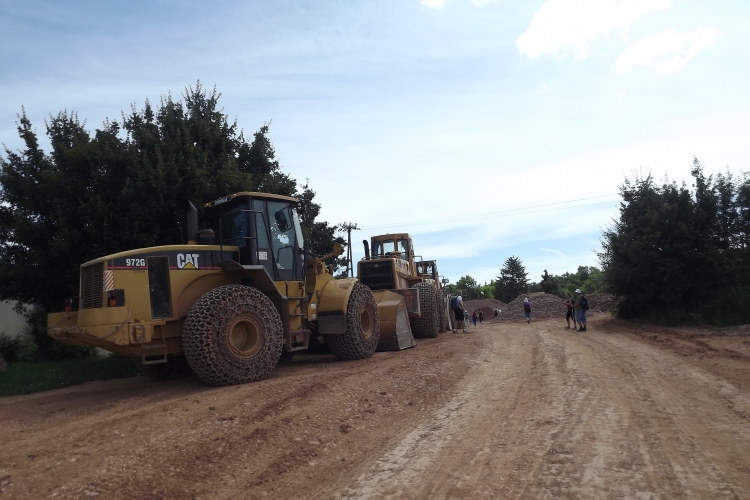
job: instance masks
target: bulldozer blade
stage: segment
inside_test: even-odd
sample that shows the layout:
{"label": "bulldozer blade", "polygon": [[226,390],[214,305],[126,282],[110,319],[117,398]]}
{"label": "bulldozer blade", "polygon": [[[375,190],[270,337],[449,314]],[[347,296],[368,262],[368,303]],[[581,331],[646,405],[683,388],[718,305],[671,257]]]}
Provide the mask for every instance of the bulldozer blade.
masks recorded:
{"label": "bulldozer blade", "polygon": [[377,349],[379,351],[384,351],[401,350],[415,346],[416,342],[413,337],[404,298],[400,294],[385,290],[373,291],[377,303],[380,319],[380,337]]}

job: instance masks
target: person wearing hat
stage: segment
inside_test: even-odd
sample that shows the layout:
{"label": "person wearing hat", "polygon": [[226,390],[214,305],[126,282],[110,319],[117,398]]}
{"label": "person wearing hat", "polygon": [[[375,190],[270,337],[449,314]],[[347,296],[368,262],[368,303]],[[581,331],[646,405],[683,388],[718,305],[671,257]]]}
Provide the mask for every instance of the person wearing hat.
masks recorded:
{"label": "person wearing hat", "polygon": [[527,324],[530,323],[531,317],[531,307],[528,298],[524,298],[523,308],[524,314],[527,320]]}
{"label": "person wearing hat", "polygon": [[578,323],[578,329],[575,331],[586,331],[586,312],[582,306],[583,299],[583,295],[580,289],[576,289],[575,292],[574,309],[575,307],[576,320]]}

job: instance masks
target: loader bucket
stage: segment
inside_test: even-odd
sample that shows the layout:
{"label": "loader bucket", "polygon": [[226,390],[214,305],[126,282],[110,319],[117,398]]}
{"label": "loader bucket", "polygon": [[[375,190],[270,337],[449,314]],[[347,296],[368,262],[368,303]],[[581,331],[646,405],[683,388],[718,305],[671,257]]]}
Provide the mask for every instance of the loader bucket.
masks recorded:
{"label": "loader bucket", "polygon": [[407,311],[403,297],[396,293],[385,290],[373,291],[378,307],[380,319],[380,337],[377,349],[379,351],[385,351],[400,350],[412,347],[416,345],[411,329]]}

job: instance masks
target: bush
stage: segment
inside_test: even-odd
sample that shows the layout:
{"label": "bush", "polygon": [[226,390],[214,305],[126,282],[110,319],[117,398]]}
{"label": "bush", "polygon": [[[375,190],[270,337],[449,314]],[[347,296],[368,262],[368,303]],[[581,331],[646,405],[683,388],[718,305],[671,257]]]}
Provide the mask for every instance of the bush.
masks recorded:
{"label": "bush", "polygon": [[20,361],[32,362],[36,360],[38,349],[32,338],[27,334],[23,333],[16,337],[12,337],[0,331],[0,355],[7,363],[14,363]]}
{"label": "bush", "polygon": [[0,396],[6,396],[31,393],[79,384],[90,381],[137,376],[137,366],[128,358],[116,356],[102,357],[91,357],[84,359],[72,359],[50,362],[17,362],[9,365],[7,372],[0,377]]}
{"label": "bush", "polygon": [[728,326],[746,324],[750,324],[750,285],[739,285],[721,291],[708,305],[703,308],[703,316],[707,322],[717,326]]}

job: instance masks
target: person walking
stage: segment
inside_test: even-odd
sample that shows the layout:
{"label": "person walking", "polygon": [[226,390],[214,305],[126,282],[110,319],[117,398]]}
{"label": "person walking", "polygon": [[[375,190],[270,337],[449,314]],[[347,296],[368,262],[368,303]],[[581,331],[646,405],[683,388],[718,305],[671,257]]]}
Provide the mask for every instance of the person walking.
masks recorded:
{"label": "person walking", "polygon": [[453,329],[453,333],[457,333],[457,328],[462,328],[464,333],[467,332],[464,321],[465,316],[465,312],[463,308],[462,291],[458,289],[456,297],[451,298],[451,306],[453,310],[454,317],[455,323],[455,328]]}
{"label": "person walking", "polygon": [[527,324],[530,323],[531,319],[531,306],[529,301],[527,297],[526,299],[525,297],[523,305],[523,309],[524,315],[527,320]]}
{"label": "person walking", "polygon": [[567,292],[567,300],[564,302],[567,307],[566,319],[567,323],[566,329],[570,329],[570,320],[573,319],[573,329],[576,330],[577,328],[577,324],[573,309],[574,303],[571,293]]}
{"label": "person walking", "polygon": [[[468,310],[464,310],[464,325],[468,325],[469,323],[469,318],[470,318]],[[466,331],[465,329],[464,331]]]}
{"label": "person walking", "polygon": [[576,320],[578,324],[578,328],[577,331],[586,331],[586,310],[588,307],[585,298],[580,289],[576,289],[575,292],[574,309],[575,307]]}
{"label": "person walking", "polygon": [[480,324],[483,324],[483,312],[480,308],[478,311],[478,316]]}
{"label": "person walking", "polygon": [[472,320],[474,327],[476,327],[478,318],[478,314],[476,310],[475,309],[472,313]]}

